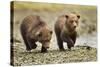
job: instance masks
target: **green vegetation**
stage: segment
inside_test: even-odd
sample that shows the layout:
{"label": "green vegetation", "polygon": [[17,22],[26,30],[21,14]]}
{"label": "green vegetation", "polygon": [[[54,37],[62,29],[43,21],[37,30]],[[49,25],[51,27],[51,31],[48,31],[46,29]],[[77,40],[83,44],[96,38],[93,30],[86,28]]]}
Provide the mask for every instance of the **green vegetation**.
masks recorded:
{"label": "green vegetation", "polygon": [[73,50],[69,51],[68,50],[64,51],[54,50],[50,51],[47,53],[40,53],[40,52],[35,50],[31,52],[15,52],[15,61],[14,65],[20,65],[18,66],[23,65],[29,65],[44,64],[49,64],[62,63],[77,62],[85,62],[92,61],[96,61],[97,59],[96,55],[97,51],[95,48],[92,48],[89,50],[84,47],[75,47]]}
{"label": "green vegetation", "polygon": [[61,4],[49,3],[50,4],[46,3],[39,3],[35,2],[37,3],[33,2],[24,2],[16,1],[15,0],[14,5],[15,10],[26,9],[30,9],[38,11],[46,10],[49,11],[56,11],[65,9],[65,8],[69,10],[71,9],[76,10],[81,10],[81,11],[85,9],[88,9],[86,10],[91,9],[96,9],[96,6],[86,6],[78,5],[64,4],[63,5]]}

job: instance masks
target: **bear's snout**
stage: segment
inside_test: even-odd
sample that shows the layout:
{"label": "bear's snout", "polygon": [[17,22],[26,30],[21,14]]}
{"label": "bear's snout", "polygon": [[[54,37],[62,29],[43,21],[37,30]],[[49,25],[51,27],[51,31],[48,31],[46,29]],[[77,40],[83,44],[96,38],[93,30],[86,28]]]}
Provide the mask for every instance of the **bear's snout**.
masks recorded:
{"label": "bear's snout", "polygon": [[76,27],[77,26],[74,26],[74,30]]}
{"label": "bear's snout", "polygon": [[48,49],[50,44],[50,42],[41,43],[44,45],[42,46]]}

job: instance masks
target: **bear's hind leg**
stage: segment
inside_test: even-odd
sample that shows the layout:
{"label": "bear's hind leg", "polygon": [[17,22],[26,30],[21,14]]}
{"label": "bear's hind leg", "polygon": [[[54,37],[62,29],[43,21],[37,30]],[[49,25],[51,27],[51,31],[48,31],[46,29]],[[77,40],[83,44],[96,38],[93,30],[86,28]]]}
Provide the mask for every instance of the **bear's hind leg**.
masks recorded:
{"label": "bear's hind leg", "polygon": [[25,38],[23,38],[24,42],[26,46],[26,50],[29,51],[31,50],[31,46],[29,44],[27,39]]}
{"label": "bear's hind leg", "polygon": [[22,31],[22,37],[24,41],[26,48],[27,51],[30,51],[31,49],[31,48],[26,37],[23,33]]}
{"label": "bear's hind leg", "polygon": [[60,51],[64,51],[65,50],[63,46],[63,42],[60,37],[57,37],[57,43],[60,50]]}

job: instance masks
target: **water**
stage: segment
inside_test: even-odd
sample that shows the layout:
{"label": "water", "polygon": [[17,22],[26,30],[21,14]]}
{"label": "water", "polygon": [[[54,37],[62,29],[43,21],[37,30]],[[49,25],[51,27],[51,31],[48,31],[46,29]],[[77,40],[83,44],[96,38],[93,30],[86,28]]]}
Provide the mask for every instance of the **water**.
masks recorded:
{"label": "water", "polygon": [[79,45],[90,46],[96,48],[97,48],[97,36],[95,32],[94,34],[90,34],[78,37],[76,41],[76,44],[74,45]]}

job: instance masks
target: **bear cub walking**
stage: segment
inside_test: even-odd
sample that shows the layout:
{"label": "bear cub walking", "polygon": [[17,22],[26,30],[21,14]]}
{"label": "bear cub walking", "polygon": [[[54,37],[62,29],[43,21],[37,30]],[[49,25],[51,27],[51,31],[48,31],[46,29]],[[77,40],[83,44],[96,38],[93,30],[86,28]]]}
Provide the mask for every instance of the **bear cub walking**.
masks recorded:
{"label": "bear cub walking", "polygon": [[79,21],[80,16],[76,14],[72,13],[69,14],[63,15],[58,18],[55,24],[55,27],[54,27],[57,40],[57,45],[58,43],[59,48],[61,51],[65,50],[63,46],[63,42],[67,42],[67,46],[69,49],[70,51],[72,46],[73,48],[76,40],[77,33],[76,30],[77,25],[78,27]]}
{"label": "bear cub walking", "polygon": [[52,32],[48,27],[46,23],[42,20],[41,20],[39,16],[34,15],[30,15],[30,16],[25,17],[23,21],[22,22],[20,29],[21,31],[22,37],[26,46],[26,50],[30,51],[31,50],[36,48],[37,46],[36,42],[39,41],[41,43],[42,43],[41,53],[42,52],[47,52],[47,50],[49,47],[50,41],[52,36]]}

